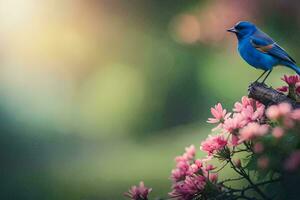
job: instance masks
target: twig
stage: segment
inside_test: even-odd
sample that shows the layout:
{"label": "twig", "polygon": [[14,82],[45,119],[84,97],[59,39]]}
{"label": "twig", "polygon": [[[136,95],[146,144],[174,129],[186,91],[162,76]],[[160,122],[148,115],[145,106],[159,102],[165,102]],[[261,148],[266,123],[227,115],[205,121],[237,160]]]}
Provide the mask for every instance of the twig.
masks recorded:
{"label": "twig", "polygon": [[220,182],[220,184],[223,184],[227,182],[240,180],[244,178],[245,177],[239,177],[237,178],[227,179]]}
{"label": "twig", "polygon": [[225,166],[226,168],[226,165],[230,162],[226,162],[224,165],[217,170],[216,171],[212,171],[213,173],[217,173],[223,169]]}
{"label": "twig", "polygon": [[270,198],[265,195],[255,183],[250,179],[249,175],[245,172],[243,168],[238,168],[240,169],[236,168],[236,167],[232,161],[231,158],[227,160],[230,162],[230,163],[234,171],[235,171],[240,175],[244,177],[249,183],[254,190],[264,199],[266,200],[270,200]]}

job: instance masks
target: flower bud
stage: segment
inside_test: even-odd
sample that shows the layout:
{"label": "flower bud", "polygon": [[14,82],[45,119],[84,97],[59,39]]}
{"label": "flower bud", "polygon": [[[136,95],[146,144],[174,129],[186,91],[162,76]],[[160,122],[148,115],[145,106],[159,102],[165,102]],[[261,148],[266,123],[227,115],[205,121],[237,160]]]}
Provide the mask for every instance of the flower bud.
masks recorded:
{"label": "flower bud", "polygon": [[279,127],[275,127],[272,131],[272,135],[276,138],[278,139],[282,137],[284,134],[284,130],[283,129]]}
{"label": "flower bud", "polygon": [[267,156],[263,156],[261,157],[257,160],[257,164],[260,169],[267,169],[269,165],[269,158]]}
{"label": "flower bud", "polygon": [[253,147],[253,151],[256,153],[262,153],[264,151],[264,147],[262,143],[260,142],[256,142],[258,143],[255,143]]}
{"label": "flower bud", "polygon": [[241,166],[241,160],[240,159],[236,159],[235,161],[234,159],[234,163],[237,168],[240,168]]}

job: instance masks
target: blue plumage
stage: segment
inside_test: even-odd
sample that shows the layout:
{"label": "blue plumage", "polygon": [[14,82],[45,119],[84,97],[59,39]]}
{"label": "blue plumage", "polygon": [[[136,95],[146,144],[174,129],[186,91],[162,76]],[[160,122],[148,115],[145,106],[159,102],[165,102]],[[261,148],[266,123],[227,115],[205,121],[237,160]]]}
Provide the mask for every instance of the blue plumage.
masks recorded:
{"label": "blue plumage", "polygon": [[236,25],[227,31],[235,33],[238,39],[238,50],[241,56],[247,63],[256,68],[264,70],[264,73],[255,81],[258,81],[268,70],[269,72],[262,82],[264,82],[271,72],[274,66],[281,65],[286,66],[294,70],[300,76],[300,68],[294,63],[296,63],[294,59],[288,55],[288,53],[273,40],[273,39],[250,22],[243,21],[236,24]]}

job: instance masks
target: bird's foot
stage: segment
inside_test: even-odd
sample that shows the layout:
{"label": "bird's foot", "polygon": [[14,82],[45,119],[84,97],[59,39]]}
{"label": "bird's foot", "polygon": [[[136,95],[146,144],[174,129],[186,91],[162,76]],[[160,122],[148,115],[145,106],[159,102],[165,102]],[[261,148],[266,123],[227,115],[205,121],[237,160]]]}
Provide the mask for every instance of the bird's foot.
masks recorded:
{"label": "bird's foot", "polygon": [[267,83],[266,85],[265,82],[263,82],[255,81],[251,83],[250,86],[258,85],[267,87]]}

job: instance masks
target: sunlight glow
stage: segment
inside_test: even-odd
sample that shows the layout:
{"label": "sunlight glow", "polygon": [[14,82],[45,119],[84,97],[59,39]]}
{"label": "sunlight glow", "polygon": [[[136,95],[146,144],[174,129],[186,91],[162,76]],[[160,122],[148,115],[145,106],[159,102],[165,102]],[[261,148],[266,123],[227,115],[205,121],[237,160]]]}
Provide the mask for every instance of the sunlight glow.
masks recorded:
{"label": "sunlight glow", "polygon": [[35,13],[35,8],[37,1],[35,0],[1,0],[0,3],[0,21],[1,25],[5,28],[17,28],[15,27],[23,24],[30,23],[30,20],[34,17]]}

